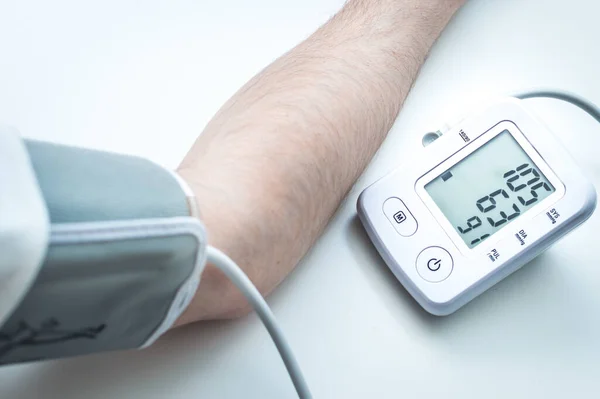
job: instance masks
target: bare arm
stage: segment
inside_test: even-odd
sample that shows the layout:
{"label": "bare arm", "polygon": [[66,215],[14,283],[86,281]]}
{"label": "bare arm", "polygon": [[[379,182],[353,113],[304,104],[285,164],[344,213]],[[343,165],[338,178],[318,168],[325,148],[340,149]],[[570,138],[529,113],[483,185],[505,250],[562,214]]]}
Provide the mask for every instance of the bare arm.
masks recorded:
{"label": "bare arm", "polygon": [[[280,58],[255,77],[227,102],[208,125],[180,166],[179,172],[196,193],[203,220],[207,227],[210,244],[225,252],[242,267],[263,294],[271,292],[295,266],[321,233],[341,201],[377,150],[394,121],[428,51],[453,14],[465,0],[350,0],[342,10],[308,39]],[[231,317],[248,312],[246,301],[218,270],[209,265],[203,276],[199,290],[190,307],[180,320],[179,324],[205,319]]]}

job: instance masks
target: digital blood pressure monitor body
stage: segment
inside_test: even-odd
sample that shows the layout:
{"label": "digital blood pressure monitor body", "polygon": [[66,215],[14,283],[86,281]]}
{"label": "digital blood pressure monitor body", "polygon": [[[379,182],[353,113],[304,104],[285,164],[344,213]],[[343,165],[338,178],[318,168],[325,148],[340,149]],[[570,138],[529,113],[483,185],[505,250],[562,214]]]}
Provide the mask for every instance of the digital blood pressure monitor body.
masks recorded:
{"label": "digital blood pressure monitor body", "polygon": [[591,216],[596,206],[596,191],[568,153],[549,131],[515,99],[509,97],[464,120],[430,145],[420,154],[364,190],[358,200],[358,214],[370,237],[390,269],[423,308],[434,315],[449,315],[525,264]]}

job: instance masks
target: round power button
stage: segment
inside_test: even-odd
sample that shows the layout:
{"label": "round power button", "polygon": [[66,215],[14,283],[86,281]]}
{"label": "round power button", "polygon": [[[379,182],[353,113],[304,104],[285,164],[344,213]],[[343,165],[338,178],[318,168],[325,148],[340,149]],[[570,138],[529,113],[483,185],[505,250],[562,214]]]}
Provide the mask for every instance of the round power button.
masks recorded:
{"label": "round power button", "polygon": [[416,262],[417,271],[422,278],[429,282],[436,283],[445,280],[451,273],[453,269],[453,260],[450,254],[444,249],[440,247],[428,247],[418,255]]}

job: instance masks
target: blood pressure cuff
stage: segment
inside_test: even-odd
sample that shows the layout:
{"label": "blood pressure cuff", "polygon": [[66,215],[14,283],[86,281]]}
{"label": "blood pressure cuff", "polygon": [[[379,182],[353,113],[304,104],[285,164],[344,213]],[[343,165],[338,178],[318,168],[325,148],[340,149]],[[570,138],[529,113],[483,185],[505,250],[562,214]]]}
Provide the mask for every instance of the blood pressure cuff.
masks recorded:
{"label": "blood pressure cuff", "polygon": [[44,261],[33,283],[0,330],[0,364],[67,357],[109,351],[147,347],[169,328],[187,306],[196,290],[205,261],[206,241],[203,227],[194,214],[193,197],[175,174],[145,159],[28,140],[26,147],[49,213],[51,224],[50,241]]}

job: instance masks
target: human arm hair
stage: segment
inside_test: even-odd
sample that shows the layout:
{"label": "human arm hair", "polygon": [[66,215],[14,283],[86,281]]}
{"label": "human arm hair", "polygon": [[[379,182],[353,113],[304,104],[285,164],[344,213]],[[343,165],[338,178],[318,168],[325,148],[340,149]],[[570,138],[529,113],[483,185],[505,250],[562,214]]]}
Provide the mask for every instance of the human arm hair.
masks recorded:
{"label": "human arm hair", "polygon": [[[202,219],[206,226],[210,244],[226,253],[241,266],[263,295],[268,295],[294,268],[322,232],[342,200],[381,144],[392,125],[430,48],[464,0],[350,0],[338,13],[306,40],[279,58],[243,86],[218,112],[206,127],[183,161],[178,171],[196,194]],[[215,268],[208,264],[195,298],[178,323],[183,324],[198,320],[233,317],[246,313],[249,308],[241,293]]]}

